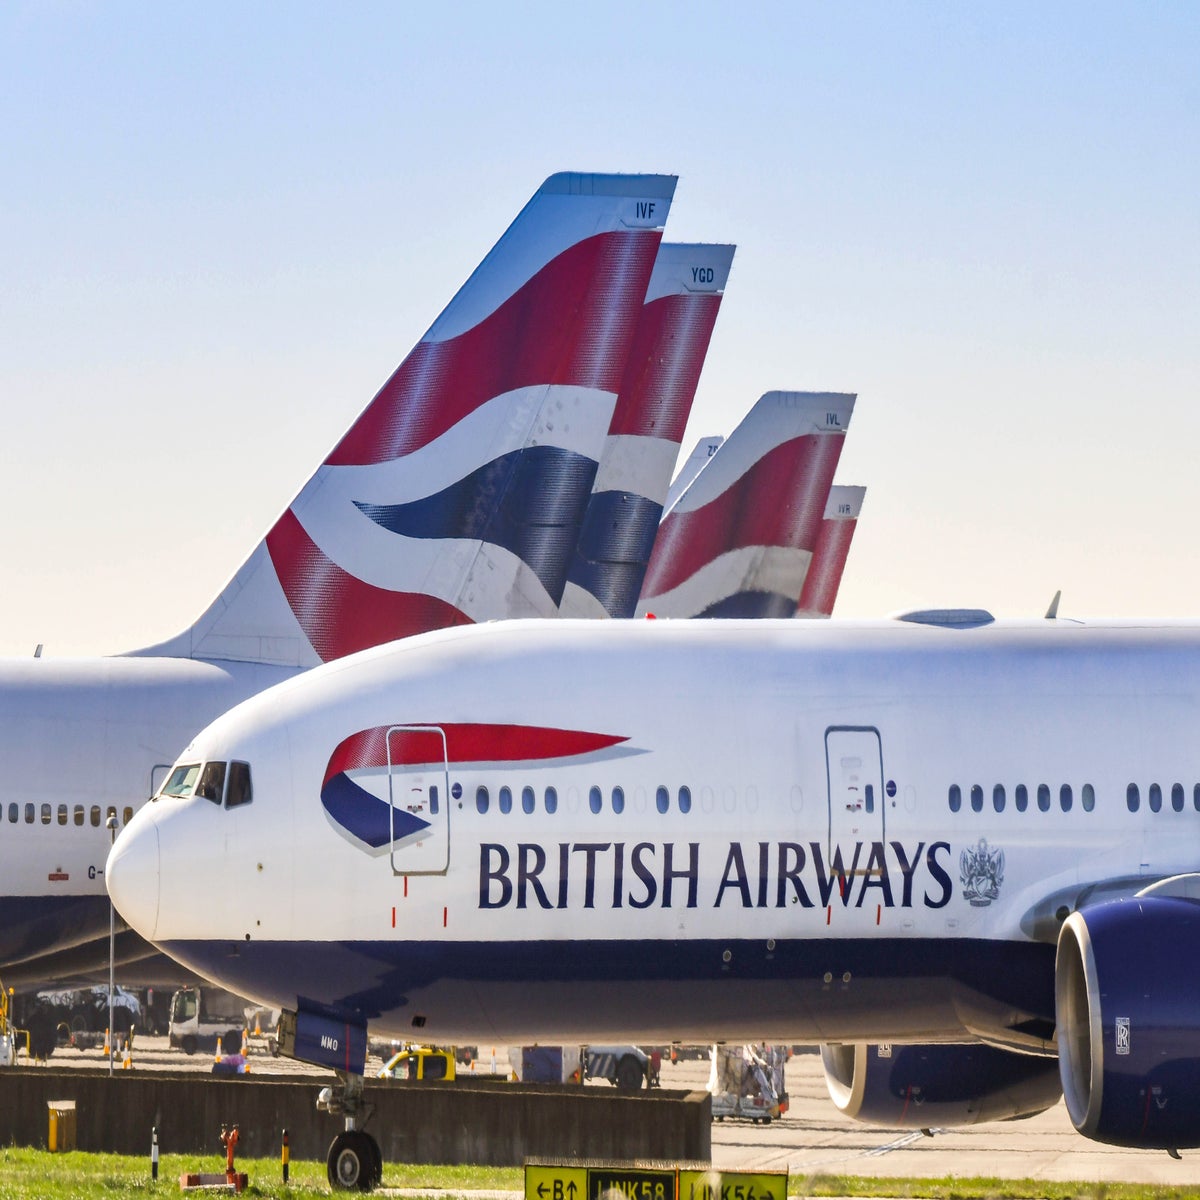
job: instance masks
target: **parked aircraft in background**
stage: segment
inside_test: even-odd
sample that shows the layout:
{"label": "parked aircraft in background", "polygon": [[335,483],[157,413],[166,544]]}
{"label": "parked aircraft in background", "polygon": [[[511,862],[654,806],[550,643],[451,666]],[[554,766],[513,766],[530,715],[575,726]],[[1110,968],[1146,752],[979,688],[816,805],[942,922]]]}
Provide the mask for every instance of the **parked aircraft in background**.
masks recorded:
{"label": "parked aircraft in background", "polygon": [[819,534],[829,491],[855,401],[853,394],[772,392],[764,395],[698,473],[662,519],[636,613],[675,617],[762,617],[794,615]]}
{"label": "parked aircraft in background", "polygon": [[[317,663],[399,637],[456,624],[526,614],[556,615],[563,581],[607,431],[675,186],[675,177],[561,174],[547,180],[212,604],[188,630],[159,645],[116,657],[85,660],[28,659],[0,663],[0,754],[5,766],[0,818],[0,969],[6,984],[64,979],[107,964],[109,909],[102,876],[111,837],[106,822],[128,823],[136,805],[156,789],[183,746],[206,723],[247,696]],[[244,777],[212,770],[195,787],[221,791],[235,803]],[[122,936],[118,959],[126,962],[149,952],[139,938]]]}
{"label": "parked aircraft in background", "polygon": [[668,515],[681,494],[685,491],[695,477],[713,456],[724,441],[724,435],[710,435],[699,439],[696,445],[679,468],[667,491],[663,509],[663,516]]}
{"label": "parked aircraft in background", "polygon": [[[342,1069],[337,1109],[351,1120],[332,1152],[369,1163],[377,1152],[354,1126],[367,1023],[381,1034],[451,1043],[483,1034],[501,1042],[655,1039],[825,1042],[829,1084],[845,1110],[881,1124],[912,1124],[915,1104],[943,1125],[1042,1110],[1063,1090],[1076,1128],[1103,1142],[1172,1149],[1200,1144],[1200,1031],[1194,1009],[1200,939],[1195,843],[1200,814],[1200,765],[1188,733],[1200,722],[1200,625],[995,621],[983,610],[931,610],[888,621],[521,621],[429,634],[322,667],[235,708],[193,740],[163,793],[123,830],[108,861],[109,892],[129,923],[183,964],[224,986],[290,1012],[291,1051]],[[252,780],[252,794],[201,796],[195,782],[215,771]]]}
{"label": "parked aircraft in background", "polygon": [[860,513],[866,489],[858,486],[834,485],[831,489],[809,567],[805,573],[796,613],[799,617],[828,617],[832,614]]}
{"label": "parked aircraft in background", "polygon": [[566,617],[633,617],[671,478],[732,261],[734,246],[663,244],[658,255],[571,566],[559,614]]}

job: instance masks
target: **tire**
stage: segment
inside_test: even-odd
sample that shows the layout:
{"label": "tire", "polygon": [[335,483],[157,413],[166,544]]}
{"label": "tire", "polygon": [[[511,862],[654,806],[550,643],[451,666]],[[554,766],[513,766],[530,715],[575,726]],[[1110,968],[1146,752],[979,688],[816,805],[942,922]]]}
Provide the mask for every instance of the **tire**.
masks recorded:
{"label": "tire", "polygon": [[193,1035],[189,1034],[184,1036],[181,1042],[181,1047],[184,1053],[189,1056],[194,1055],[197,1049],[197,1038]]}
{"label": "tire", "polygon": [[345,1131],[334,1138],[327,1156],[327,1176],[330,1186],[336,1191],[356,1190],[363,1192],[370,1191],[374,1185],[376,1174],[376,1156],[379,1151],[372,1138],[360,1131]]}
{"label": "tire", "polygon": [[634,1091],[642,1089],[645,1083],[645,1074],[642,1066],[633,1055],[625,1055],[618,1063],[614,1083],[619,1090],[626,1091]]}
{"label": "tire", "polygon": [[383,1165],[382,1154],[379,1145],[372,1135],[364,1133],[363,1136],[366,1140],[372,1155],[373,1173],[372,1186],[379,1186],[382,1181],[382,1173]]}

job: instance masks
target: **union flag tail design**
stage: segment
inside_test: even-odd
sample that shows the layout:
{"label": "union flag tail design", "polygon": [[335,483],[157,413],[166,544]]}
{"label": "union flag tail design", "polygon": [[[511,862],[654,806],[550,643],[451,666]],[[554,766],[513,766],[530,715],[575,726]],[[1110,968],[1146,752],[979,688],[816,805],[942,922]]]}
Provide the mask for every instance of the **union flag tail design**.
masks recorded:
{"label": "union flag tail design", "polygon": [[824,516],[811,563],[805,577],[796,613],[797,617],[818,618],[831,616],[841,582],[865,493],[865,487],[837,485],[831,488]]}
{"label": "union flag tail design", "polygon": [[655,540],[667,491],[732,262],[734,246],[663,244],[659,250],[571,567],[559,612],[565,617],[632,617]]}
{"label": "union flag tail design", "polygon": [[665,617],[793,617],[819,534],[829,492],[855,400],[853,394],[770,392],[762,397],[686,489],[661,523],[637,611]]}
{"label": "union flag tail design", "polygon": [[558,174],[546,181],[422,339],[382,388],[209,609],[180,637],[144,653],[308,666],[391,640],[437,628],[498,618],[555,615],[641,312],[676,182],[673,176]]}

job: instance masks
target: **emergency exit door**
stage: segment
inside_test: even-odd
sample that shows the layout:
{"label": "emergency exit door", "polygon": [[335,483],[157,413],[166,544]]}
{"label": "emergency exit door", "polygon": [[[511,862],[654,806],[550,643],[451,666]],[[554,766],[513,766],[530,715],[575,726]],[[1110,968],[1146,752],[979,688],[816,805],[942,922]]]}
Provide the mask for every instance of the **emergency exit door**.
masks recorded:
{"label": "emergency exit door", "polygon": [[450,802],[446,735],[442,727],[407,725],[389,727],[387,735],[388,781],[391,828],[391,859],[393,872],[400,875],[443,874],[448,871],[450,851]]}
{"label": "emergency exit door", "polygon": [[882,754],[879,732],[873,727],[829,727],[825,736],[829,795],[829,847],[840,844],[848,850],[854,843],[884,840],[884,804]]}

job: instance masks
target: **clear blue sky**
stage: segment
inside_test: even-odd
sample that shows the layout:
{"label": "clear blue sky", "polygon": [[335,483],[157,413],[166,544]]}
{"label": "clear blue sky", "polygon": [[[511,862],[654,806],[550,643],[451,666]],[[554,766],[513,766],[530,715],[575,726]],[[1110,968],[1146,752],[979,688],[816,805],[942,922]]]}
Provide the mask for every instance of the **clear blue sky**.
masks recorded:
{"label": "clear blue sky", "polygon": [[1200,154],[1200,5],[1087,3],[555,4],[9,3],[0,8],[0,445],[0,652],[112,652],[172,635],[204,607],[545,176],[558,169],[678,172],[680,179],[667,236],[740,245],[688,435],[728,430],[768,388],[857,390],[860,397],[838,478],[870,489],[837,611],[859,617],[926,603],[979,603],[1007,615],[1039,614],[1060,586],[1065,614],[1200,615]]}

